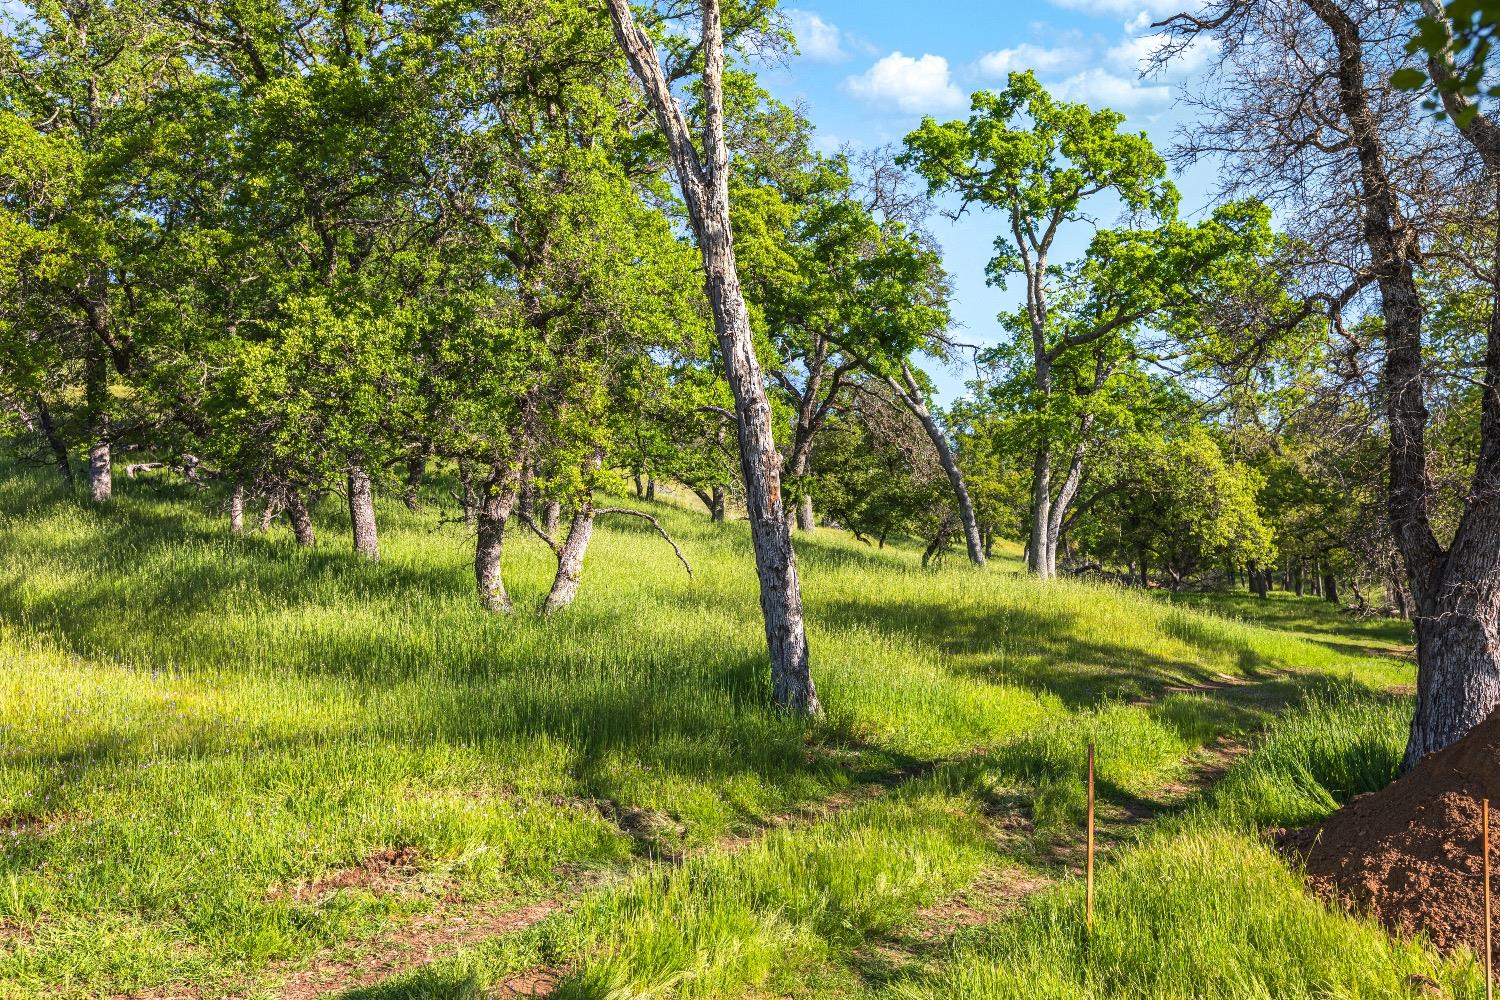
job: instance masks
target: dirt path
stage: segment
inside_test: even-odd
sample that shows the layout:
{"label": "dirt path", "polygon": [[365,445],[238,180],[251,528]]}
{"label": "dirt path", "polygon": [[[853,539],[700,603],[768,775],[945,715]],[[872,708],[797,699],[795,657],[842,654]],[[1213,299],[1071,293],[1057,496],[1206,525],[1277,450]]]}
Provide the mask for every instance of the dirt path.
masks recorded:
{"label": "dirt path", "polygon": [[[526,930],[574,906],[600,888],[632,877],[637,871],[628,868],[612,875],[579,876],[558,895],[518,906],[511,900],[438,903],[429,913],[388,926],[372,936],[341,943],[306,959],[276,963],[235,984],[219,987],[171,985],[118,997],[111,1000],[241,1000],[268,995],[284,1000],[305,1000],[371,987],[449,957],[483,940]],[[1002,916],[1054,882],[1058,874],[1082,871],[1082,840],[1050,843],[1049,873],[1012,868],[986,873],[963,893],[923,912],[912,935],[875,946],[893,962],[904,952],[914,959],[925,943],[945,939],[959,929]],[[779,829],[822,822],[975,754],[911,765],[761,821],[748,833],[732,834],[686,852],[652,851],[653,863],[680,864],[703,853],[740,851]],[[1161,787],[1151,800],[1138,799],[1110,806],[1101,815],[1100,848],[1103,852],[1133,829],[1212,785],[1247,748],[1244,741],[1222,737],[1196,752],[1186,774]],[[516,974],[499,984],[491,995],[502,999],[551,995],[566,970],[539,968]],[[1192,693],[1258,700],[1252,690],[1265,683],[1223,676],[1208,684],[1169,686],[1161,694]],[[1030,837],[1029,821],[1013,802],[988,810],[999,836]],[[628,814],[614,817],[624,831],[637,836],[637,819]],[[374,878],[384,889],[398,889],[400,880],[379,873]],[[317,892],[316,884],[298,892]]]}

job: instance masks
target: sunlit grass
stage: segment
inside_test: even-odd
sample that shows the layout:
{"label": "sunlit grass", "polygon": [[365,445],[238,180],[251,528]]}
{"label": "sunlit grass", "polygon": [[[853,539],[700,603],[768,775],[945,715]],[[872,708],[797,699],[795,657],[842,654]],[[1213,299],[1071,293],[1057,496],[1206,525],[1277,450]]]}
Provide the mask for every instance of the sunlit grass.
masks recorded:
{"label": "sunlit grass", "polygon": [[[443,897],[530,899],[556,892],[581,867],[623,870],[654,852],[697,849],[794,806],[914,764],[1000,750],[979,772],[957,763],[910,793],[801,832],[788,831],[736,857],[706,859],[607,894],[573,927],[573,957],[591,955],[570,990],[652,984],[708,961],[693,990],[715,996],[776,979],[797,956],[844,949],[970,875],[981,856],[970,814],[993,784],[1029,787],[1042,818],[1077,819],[1069,769],[1088,734],[1101,741],[1101,778],[1127,793],[1150,787],[1223,726],[1244,723],[1160,698],[1166,685],[1287,670],[1342,673],[1382,683],[1406,668],[1111,587],[1062,581],[1045,587],[1012,572],[921,568],[911,548],[871,549],[828,529],[799,540],[816,676],[828,716],[812,725],[772,712],[745,525],[713,525],[703,515],[662,505],[658,512],[695,564],[690,580],[658,539],[633,521],[611,521],[598,532],[577,606],[550,622],[529,614],[550,582],[551,554],[525,537],[507,551],[507,577],[521,613],[498,619],[475,607],[463,527],[382,504],[382,562],[371,566],[350,554],[336,502],[323,506],[317,551],[295,550],[287,532],[230,539],[214,494],[128,482],[109,510],[86,510],[26,475],[0,481],[0,817],[0,992],[8,996],[111,994],[174,981],[214,983],[366,933],[394,914],[428,908]],[[414,847],[420,870],[398,891],[294,892],[387,847]],[[671,833],[643,843],[612,822],[631,807],[666,815]],[[769,876],[794,858],[809,859],[790,882]]]}

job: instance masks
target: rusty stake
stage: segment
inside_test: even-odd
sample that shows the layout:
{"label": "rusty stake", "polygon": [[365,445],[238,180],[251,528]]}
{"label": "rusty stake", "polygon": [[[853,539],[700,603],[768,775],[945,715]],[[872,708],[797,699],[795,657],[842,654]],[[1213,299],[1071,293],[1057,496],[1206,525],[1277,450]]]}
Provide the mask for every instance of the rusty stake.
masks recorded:
{"label": "rusty stake", "polygon": [[1089,742],[1087,750],[1087,799],[1086,886],[1086,926],[1091,932],[1093,924],[1095,838],[1094,834],[1095,818],[1095,743]]}
{"label": "rusty stake", "polygon": [[1486,1000],[1493,1000],[1493,982],[1492,918],[1491,895],[1491,864],[1489,844],[1489,799],[1485,797],[1482,801],[1482,832],[1484,925],[1484,963],[1486,978]]}

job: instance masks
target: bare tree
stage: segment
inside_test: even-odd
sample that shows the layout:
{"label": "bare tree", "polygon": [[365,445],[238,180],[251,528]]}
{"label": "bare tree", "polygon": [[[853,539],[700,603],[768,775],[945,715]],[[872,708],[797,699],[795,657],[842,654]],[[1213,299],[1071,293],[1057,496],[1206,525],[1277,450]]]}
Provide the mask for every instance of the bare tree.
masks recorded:
{"label": "bare tree", "polygon": [[1411,30],[1409,5],[1390,0],[1338,3],[1328,0],[1225,0],[1163,22],[1171,37],[1166,56],[1210,35],[1221,51],[1217,91],[1196,98],[1211,114],[1183,146],[1187,156],[1227,155],[1240,166],[1231,181],[1284,205],[1286,221],[1309,249],[1309,281],[1321,281],[1333,333],[1348,337],[1343,311],[1366,308],[1382,317],[1378,360],[1387,436],[1386,518],[1404,565],[1417,628],[1418,700],[1402,768],[1462,737],[1500,702],[1500,351],[1500,319],[1490,321],[1482,365],[1483,392],[1479,453],[1456,528],[1445,546],[1432,517],[1439,493],[1433,481],[1427,435],[1433,373],[1424,355],[1424,303],[1419,279],[1432,262],[1436,237],[1462,209],[1458,202],[1500,146],[1488,118],[1477,116],[1461,131],[1465,144],[1420,110],[1420,95],[1398,93],[1387,82],[1405,60],[1404,45]]}
{"label": "bare tree", "polygon": [[702,0],[702,100],[705,113],[702,156],[694,145],[684,113],[674,97],[651,38],[636,23],[627,0],[607,0],[616,36],[650,103],[668,144],[675,172],[704,262],[706,290],[727,375],[734,397],[746,501],[761,590],[761,604],[771,663],[773,700],[780,708],[813,715],[821,712],[811,675],[797,567],[780,486],[781,459],[773,437],[770,406],[752,340],[749,317],[739,280],[730,225],[728,186],[729,155],[725,138],[723,102],[724,40],[718,0]]}

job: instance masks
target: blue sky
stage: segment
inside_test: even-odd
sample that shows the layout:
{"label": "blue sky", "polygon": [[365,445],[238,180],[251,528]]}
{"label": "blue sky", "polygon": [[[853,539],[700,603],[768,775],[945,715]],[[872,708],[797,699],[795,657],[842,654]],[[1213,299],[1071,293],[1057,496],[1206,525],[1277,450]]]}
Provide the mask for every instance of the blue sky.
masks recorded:
{"label": "blue sky", "polygon": [[[817,128],[820,148],[871,147],[897,142],[929,113],[941,120],[965,117],[972,90],[1003,87],[1009,70],[1033,69],[1055,95],[1099,107],[1108,106],[1128,116],[1127,128],[1146,132],[1163,152],[1190,117],[1178,99],[1184,88],[1202,86],[1207,52],[1189,51],[1164,75],[1141,79],[1142,61],[1160,42],[1149,24],[1184,7],[1184,0],[1059,0],[899,3],[894,0],[785,0],[783,9],[803,50],[784,65],[762,70],[762,81],[781,100],[802,105]],[[1014,302],[1017,292],[986,288],[983,272],[1000,218],[979,214],[954,224],[938,217],[932,225],[956,285],[955,315],[965,342],[992,342],[996,335],[994,315]],[[1183,191],[1183,213],[1196,216],[1211,204],[1212,167],[1204,164],[1174,178]],[[963,373],[933,371],[944,403],[962,389]],[[1059,247],[1065,255],[1080,253],[1090,234],[1080,229]]]}

